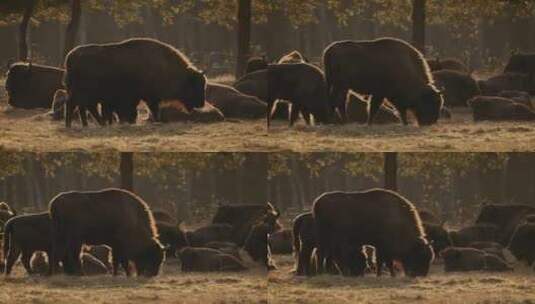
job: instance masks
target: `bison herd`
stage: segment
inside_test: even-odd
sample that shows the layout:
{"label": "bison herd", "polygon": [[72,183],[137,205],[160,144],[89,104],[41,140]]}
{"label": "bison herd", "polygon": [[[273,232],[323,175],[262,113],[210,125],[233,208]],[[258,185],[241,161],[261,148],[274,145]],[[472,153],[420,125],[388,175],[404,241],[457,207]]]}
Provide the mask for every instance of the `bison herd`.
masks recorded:
{"label": "bison herd", "polygon": [[179,121],[212,122],[227,119],[254,119],[266,117],[269,127],[271,119],[288,119],[292,126],[301,115],[306,123],[325,124],[351,122],[372,124],[397,123],[408,124],[407,112],[412,111],[419,125],[435,124],[438,119],[451,117],[450,107],[471,107],[475,121],[486,120],[535,120],[530,94],[535,94],[535,55],[516,54],[511,57],[503,73],[484,80],[475,80],[467,66],[455,59],[425,59],[419,51],[404,41],[392,38],[385,38],[369,41],[339,41],[328,46],[324,51],[323,62],[313,65],[297,51],[287,54],[275,63],[269,63],[265,57],[250,58],[245,74],[231,86],[210,82],[180,51],[169,45],[153,39],[135,38],[117,43],[81,45],[67,55],[63,69],[35,64],[15,63],[9,67],[6,83],[9,105],[20,108],[51,108],[51,115],[56,120],[65,120],[66,126],[70,128],[73,118],[80,119],[85,127],[88,123],[88,112],[93,121],[101,125],[116,123],[135,123],[138,119],[138,106],[143,100],[149,112],[149,120],[167,122]]}
{"label": "bison herd", "polygon": [[179,259],[182,271],[241,271],[258,265],[262,268],[272,268],[268,253],[267,236],[277,230],[279,213],[272,205],[224,205],[219,207],[211,224],[192,230],[187,230],[169,213],[158,210],[152,211],[141,198],[126,190],[110,188],[97,191],[74,191],[61,193],[50,201],[48,211],[43,213],[18,215],[5,203],[0,204],[0,214],[3,225],[3,257],[2,264],[5,274],[9,275],[19,258],[27,273],[49,275],[60,273],[75,275],[118,274],[121,270],[129,277],[134,271],[139,276],[152,277],[159,274],[162,265],[166,260]]}
{"label": "bison herd", "polygon": [[412,203],[397,193],[382,189],[371,189],[366,191],[356,192],[331,192],[323,194],[314,201],[311,211],[297,215],[293,220],[293,228],[281,230],[270,235],[268,243],[272,254],[294,254],[296,260],[294,270],[295,274],[309,276],[323,273],[340,274],[347,276],[361,276],[372,271],[378,276],[382,275],[385,266],[392,276],[401,271],[412,277],[428,275],[432,263],[442,263],[445,272],[460,271],[512,271],[515,260],[531,266],[535,260],[535,207],[513,204],[493,205],[484,205],[475,221],[472,225],[457,230],[447,229],[442,221],[431,212],[417,209]]}

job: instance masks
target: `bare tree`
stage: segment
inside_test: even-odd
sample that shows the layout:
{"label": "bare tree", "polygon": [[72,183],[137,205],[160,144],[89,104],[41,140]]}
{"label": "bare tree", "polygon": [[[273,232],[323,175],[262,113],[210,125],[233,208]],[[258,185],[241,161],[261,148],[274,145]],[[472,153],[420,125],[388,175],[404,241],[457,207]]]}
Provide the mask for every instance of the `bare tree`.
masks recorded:
{"label": "bare tree", "polygon": [[425,54],[426,30],[426,0],[413,0],[412,15],[412,24],[413,22],[412,35],[413,45],[423,53]]}

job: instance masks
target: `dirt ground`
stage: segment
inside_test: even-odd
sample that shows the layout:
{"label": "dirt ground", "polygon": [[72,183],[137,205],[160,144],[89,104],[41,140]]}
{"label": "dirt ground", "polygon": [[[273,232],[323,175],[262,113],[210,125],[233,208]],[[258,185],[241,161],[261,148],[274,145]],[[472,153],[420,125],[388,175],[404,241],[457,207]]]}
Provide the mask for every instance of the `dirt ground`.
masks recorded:
{"label": "dirt ground", "polygon": [[467,110],[455,110],[452,121],[442,121],[437,125],[430,127],[423,127],[394,125],[369,127],[355,124],[328,126],[307,126],[301,123],[290,129],[284,121],[276,122],[268,132],[265,125],[265,120],[228,121],[208,124],[192,123],[181,123],[161,124],[141,123],[137,125],[115,125],[111,127],[100,127],[92,125],[86,129],[77,124],[71,129],[65,129],[63,122],[53,122],[44,114],[44,110],[22,110],[2,107],[0,109],[0,147],[8,150],[45,152],[66,151],[101,151],[112,150],[142,152],[245,152],[275,152],[279,151],[312,152],[330,151],[345,152],[375,152],[380,151],[415,152],[455,151],[484,152],[533,151],[535,139],[535,122],[473,123]]}
{"label": "dirt ground", "polygon": [[195,273],[185,274],[180,272],[179,267],[176,261],[168,261],[164,267],[162,275],[153,279],[117,277],[108,276],[82,277],[68,277],[61,275],[50,278],[37,276],[28,276],[21,266],[16,267],[14,275],[0,278],[0,303],[43,304],[64,304],[81,303],[95,304],[176,303],[267,303],[267,287],[266,272],[257,269],[239,273],[213,273],[209,274]]}
{"label": "dirt ground", "polygon": [[467,304],[480,303],[484,304],[519,303],[535,303],[535,273],[526,267],[516,267],[515,272],[503,273],[488,273],[480,272],[458,273],[444,273],[441,265],[434,265],[429,276],[424,278],[412,279],[400,276],[393,278],[386,276],[378,278],[374,275],[368,275],[363,278],[345,278],[340,276],[324,275],[310,278],[296,277],[289,272],[293,269],[293,257],[289,255],[278,255],[274,258],[280,270],[269,273],[268,292],[268,303],[275,303],[382,303],[436,303]]}

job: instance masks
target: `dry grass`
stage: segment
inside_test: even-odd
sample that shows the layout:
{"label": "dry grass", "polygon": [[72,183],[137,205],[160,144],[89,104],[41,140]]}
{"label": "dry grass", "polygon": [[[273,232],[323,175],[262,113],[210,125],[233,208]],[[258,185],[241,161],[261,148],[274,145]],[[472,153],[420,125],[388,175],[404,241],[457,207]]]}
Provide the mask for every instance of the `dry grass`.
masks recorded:
{"label": "dry grass", "polygon": [[83,303],[97,304],[152,303],[267,303],[267,286],[266,273],[259,270],[255,270],[241,273],[218,273],[206,274],[196,273],[184,274],[179,271],[176,262],[168,262],[164,268],[164,274],[154,279],[116,277],[108,276],[86,277],[74,277],[59,276],[50,278],[35,276],[27,276],[23,271],[22,267],[17,267],[16,272],[12,277],[0,279],[0,303],[62,304]]}
{"label": "dry grass", "polygon": [[441,264],[434,266],[430,275],[425,278],[412,279],[403,277],[392,278],[385,276],[380,278],[370,275],[363,278],[348,278],[326,275],[309,278],[296,277],[289,273],[293,266],[293,260],[290,255],[274,257],[280,269],[269,274],[268,293],[268,303],[390,303],[458,303],[462,304],[471,303],[535,303],[535,274],[527,268],[523,268],[510,273],[485,273],[481,272],[461,273],[443,273]]}

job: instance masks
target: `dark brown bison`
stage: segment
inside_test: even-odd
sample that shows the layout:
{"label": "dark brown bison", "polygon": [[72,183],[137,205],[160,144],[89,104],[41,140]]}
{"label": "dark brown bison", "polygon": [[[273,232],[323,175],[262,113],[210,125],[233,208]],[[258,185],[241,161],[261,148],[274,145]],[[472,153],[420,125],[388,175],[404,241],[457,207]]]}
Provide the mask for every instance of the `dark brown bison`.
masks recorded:
{"label": "dark brown bison", "polygon": [[515,91],[524,91],[531,92],[531,82],[529,76],[525,74],[517,73],[506,73],[494,76],[486,80],[477,81],[483,95],[487,95],[492,96],[498,95],[502,91],[512,90]]}
{"label": "dark brown bison", "polygon": [[196,108],[189,111],[185,109],[182,103],[177,101],[169,101],[165,102],[162,102],[159,109],[160,113],[160,121],[164,123],[177,122],[188,122],[203,123],[220,122],[225,120],[224,114],[217,108],[211,104],[207,102],[205,104],[202,108]]}
{"label": "dark brown bison", "polygon": [[233,227],[232,234],[232,241],[239,246],[243,246],[251,230],[252,226],[259,222],[261,220],[267,215],[271,215],[277,217],[281,214],[274,206],[269,203],[265,205],[254,204],[248,205],[223,205],[219,207],[212,221],[215,224],[228,224]]}
{"label": "dark brown bison", "polygon": [[53,239],[52,262],[57,261],[58,257],[65,256],[67,260],[73,262],[73,269],[64,269],[68,273],[80,274],[81,270],[79,256],[83,244],[90,245],[107,245],[112,248],[113,258],[113,274],[117,274],[119,262],[128,273],[128,262],[133,261],[135,265],[138,275],[149,276],[154,276],[158,274],[165,255],[161,244],[158,239],[158,234],[152,214],[149,207],[141,198],[126,190],[110,188],[98,191],[74,191],[61,193],[52,199],[49,205],[49,211],[52,222]]}
{"label": "dark brown bison", "polygon": [[468,73],[469,71],[468,67],[463,63],[459,60],[454,58],[446,58],[444,59],[437,58],[428,60],[427,61],[431,70],[431,71],[436,72],[434,71],[449,70],[456,71],[464,73]]}
{"label": "dark brown bison", "polygon": [[394,259],[401,262],[408,276],[426,276],[434,256],[433,251],[425,236],[425,232],[416,209],[411,202],[395,192],[382,189],[372,189],[367,191],[357,192],[331,192],[323,194],[314,201],[313,212],[318,234],[318,258],[320,262],[345,246],[356,246],[370,245],[376,247],[377,265],[385,263],[392,269]]}
{"label": "dark brown bison", "polygon": [[443,100],[441,95],[434,85],[433,79],[427,63],[419,51],[404,41],[390,38],[383,38],[378,40],[368,41],[342,41],[331,44],[324,52],[324,64],[328,90],[331,101],[345,119],[345,110],[346,98],[348,90],[352,90],[359,94],[372,96],[370,107],[369,124],[372,123],[380,107],[387,98],[400,114],[403,123],[407,124],[407,111],[412,109],[420,125],[428,125],[436,123],[439,118]]}
{"label": "dark brown bison", "polygon": [[[286,100],[292,104],[290,115],[290,126],[292,126],[297,119],[300,113],[306,115],[311,115],[315,118],[315,122],[323,124],[331,122],[331,109],[328,102],[327,89],[324,74],[320,69],[312,65],[305,63],[295,63],[293,64],[282,64],[270,65],[268,68],[268,86],[267,111],[267,125],[270,126],[272,109],[277,99]],[[307,122],[307,117],[304,118]]]}
{"label": "dark brown bison", "polygon": [[262,118],[266,116],[267,107],[265,103],[256,97],[243,94],[243,93],[232,87],[220,84],[208,83],[206,91],[206,97],[207,101],[215,106],[223,113],[226,118],[253,119]]}
{"label": "dark brown bison", "polygon": [[504,70],[504,73],[521,73],[531,75],[535,75],[535,54],[513,54],[510,58]]}
{"label": "dark brown bison", "polygon": [[190,245],[185,233],[176,225],[163,222],[156,222],[156,226],[158,233],[160,242],[166,247],[166,257],[176,257],[176,252],[182,248]]}
{"label": "dark brown bison", "polygon": [[189,231],[185,232],[186,238],[191,247],[203,247],[206,243],[211,242],[217,241],[224,242],[229,242],[233,241],[233,226],[229,224],[212,224],[199,228],[193,231]]}
{"label": "dark brown bison", "polygon": [[315,224],[313,216],[311,212],[306,212],[295,217],[293,221],[293,244],[296,260],[296,275],[311,275],[315,273],[315,270],[312,266],[312,254],[317,245],[316,240]]}
{"label": "dark brown bison", "polygon": [[478,96],[468,101],[469,106],[473,109],[473,121],[531,121],[535,120],[535,112],[529,107],[525,105],[517,103],[511,99],[500,97]]}
{"label": "dark brown bison", "polygon": [[449,70],[442,70],[440,71],[433,72],[433,76],[437,87],[441,89],[444,95],[445,105],[449,107],[466,107],[468,100],[476,96],[481,95],[481,91],[475,79],[471,75],[461,72]]}
{"label": "dark brown bison", "polygon": [[506,205],[494,204],[483,205],[475,224],[486,224],[495,225],[498,230],[497,241],[504,246],[508,244],[517,226],[523,222],[525,218],[529,215],[535,214],[535,208],[531,206],[519,204],[510,204]]}
{"label": "dark brown bison", "polygon": [[247,63],[246,70],[246,74],[249,74],[260,70],[264,70],[267,69],[268,64],[267,60],[265,56],[261,57],[254,57],[249,59]]}
{"label": "dark brown bison", "polygon": [[477,242],[494,242],[498,240],[500,236],[500,232],[498,227],[494,224],[482,223],[477,223],[477,224],[463,228],[457,231],[450,231],[449,234],[453,245],[459,247],[467,247],[470,243]]}
{"label": "dark brown bison", "polygon": [[52,103],[55,92],[63,87],[62,80],[64,70],[53,67],[28,63],[15,63],[10,66],[6,76],[6,81],[5,85],[8,96],[8,104],[14,107],[26,109],[43,108],[50,108]]}
{"label": "dark brown bison", "polygon": [[443,226],[424,222],[423,224],[427,239],[431,244],[433,248],[436,257],[444,249],[453,245],[453,243],[448,232],[444,228]]}
{"label": "dark brown bison", "polygon": [[473,248],[450,247],[441,252],[441,255],[444,260],[444,268],[446,272],[480,271],[492,271],[496,272],[501,271],[511,271],[513,270],[511,266],[507,264],[507,262],[495,255],[486,253],[485,251]]}
{"label": "dark brown bison", "polygon": [[240,260],[233,256],[222,252],[218,250],[209,248],[200,248],[186,247],[179,251],[179,259],[180,257],[183,272],[208,272],[231,271],[243,271],[248,269]]}
{"label": "dark brown bison", "polygon": [[292,229],[285,229],[273,233],[269,235],[269,245],[273,254],[290,254],[293,252],[292,241]]}
{"label": "dark brown bison", "polygon": [[[346,116],[348,122],[355,122],[360,124],[364,124],[368,122],[369,112],[368,114],[369,103],[360,97],[354,94],[350,94],[349,98],[347,99],[346,110]],[[390,107],[383,104],[378,111],[375,117],[374,122],[376,124],[385,124],[400,123],[400,118],[396,111]]]}
{"label": "dark brown bison", "polygon": [[[74,107],[78,106],[82,109],[87,109],[96,117],[100,117],[96,109],[97,102],[102,102],[109,115],[112,111],[117,113],[121,121],[135,123],[137,116],[137,106],[141,99],[146,102],[155,120],[158,121],[159,105],[162,100],[180,100],[188,110],[204,107],[206,80],[205,76],[194,67],[185,56],[172,46],[152,39],[140,38],[135,38],[116,43],[97,45],[95,44],[80,46],[72,50],[67,56],[65,62],[66,71],[65,76],[65,84],[70,94],[67,104],[66,115],[66,126],[70,127]],[[80,111],[83,125],[88,125],[85,116],[85,111]]]}
{"label": "dark brown bison", "polygon": [[528,265],[532,265],[535,260],[535,223],[522,223],[518,225],[513,233],[511,238],[507,245],[507,249],[509,249],[516,259],[526,262]]}
{"label": "dark brown bison", "polygon": [[32,269],[30,265],[30,260],[35,251],[41,251],[45,252],[51,257],[52,243],[51,221],[48,213],[40,213],[36,214],[15,216],[7,221],[4,226],[3,249],[3,255],[5,259],[5,274],[9,275],[15,262],[21,257],[22,264],[28,273],[32,274]]}

